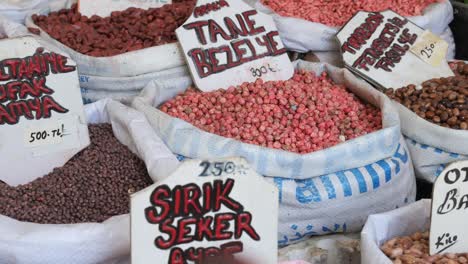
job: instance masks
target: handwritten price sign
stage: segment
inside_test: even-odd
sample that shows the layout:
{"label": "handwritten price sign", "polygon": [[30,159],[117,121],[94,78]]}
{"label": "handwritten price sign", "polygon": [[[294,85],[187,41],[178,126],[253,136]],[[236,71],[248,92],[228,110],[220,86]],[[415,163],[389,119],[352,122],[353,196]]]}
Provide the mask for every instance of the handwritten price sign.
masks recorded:
{"label": "handwritten price sign", "polygon": [[454,163],[449,166],[441,173],[434,186],[430,235],[430,251],[431,255],[449,253],[463,253],[468,252],[468,230],[465,225],[468,219],[468,161],[463,161]]}
{"label": "handwritten price sign", "polygon": [[424,61],[432,66],[437,67],[441,65],[441,63],[445,61],[448,48],[448,43],[439,37],[430,32],[431,31],[426,30],[419,38],[416,42],[411,48],[411,52]]}

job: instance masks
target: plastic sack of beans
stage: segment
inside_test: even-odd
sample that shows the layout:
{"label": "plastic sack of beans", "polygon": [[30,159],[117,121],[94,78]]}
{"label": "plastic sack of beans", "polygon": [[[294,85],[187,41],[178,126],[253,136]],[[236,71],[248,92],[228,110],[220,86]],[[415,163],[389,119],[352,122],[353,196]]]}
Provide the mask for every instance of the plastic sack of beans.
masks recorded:
{"label": "plastic sack of beans", "polygon": [[[438,35],[442,35],[449,44],[448,58],[453,60],[455,45],[449,24],[453,19],[453,10],[449,0],[444,0],[438,1],[434,0],[428,1],[411,0],[403,1],[349,1],[345,0],[339,1],[333,1],[315,0],[311,1],[273,0],[257,0],[256,8],[265,13],[272,14],[285,47],[290,50],[301,52],[306,52],[311,51],[324,62],[336,61],[341,55],[339,52],[339,46],[335,36],[340,28],[352,17],[357,10],[378,11],[383,11],[382,9],[392,9],[407,17],[413,22],[422,28],[427,29]],[[429,2],[434,3],[421,10],[421,5],[426,6]]]}
{"label": "plastic sack of beans", "polygon": [[170,174],[177,166],[179,162],[155,134],[143,114],[112,100],[102,100],[84,107],[88,119],[91,141],[91,145],[78,154],[63,166],[43,177],[19,187],[4,186],[0,181],[0,263],[56,264],[69,263],[80,264],[101,263],[112,264],[129,263],[128,259],[130,252],[129,194],[137,191]]}
{"label": "plastic sack of beans", "polygon": [[18,23],[24,24],[25,19],[28,14],[32,10],[46,7],[48,0],[2,0],[0,3],[0,15]]}
{"label": "plastic sack of beans", "polygon": [[[182,24],[191,13],[194,4],[194,0],[174,0],[172,5],[166,5],[159,9],[142,10],[132,9],[116,13],[112,19],[95,17],[89,18],[80,15],[76,10],[76,0],[56,0],[50,1],[47,7],[31,11],[25,21],[25,27],[46,41],[52,43],[68,54],[77,63],[80,80],[80,86],[86,91],[84,99],[86,104],[104,98],[127,99],[138,93],[149,81],[155,78],[172,78],[189,74],[183,57],[176,41],[175,28]],[[0,19],[0,27],[9,22]],[[10,33],[9,37],[22,36],[17,33]]]}
{"label": "plastic sack of beans", "polygon": [[[350,72],[324,64],[315,64],[297,60],[294,64],[299,73],[295,78],[306,78],[302,84],[295,83],[278,84],[276,90],[280,87],[313,87],[306,84],[313,82],[314,90],[324,86],[331,90],[312,96],[311,100],[317,100],[313,116],[320,116],[327,104],[342,109],[322,114],[327,119],[306,121],[315,126],[304,128],[308,135],[290,132],[291,138],[279,139],[273,143],[271,139],[282,136],[274,133],[279,130],[267,125],[257,128],[263,134],[244,134],[239,141],[231,134],[231,138],[210,133],[178,118],[174,118],[157,108],[166,102],[170,102],[176,95],[183,92],[192,84],[190,78],[182,78],[170,80],[158,80],[151,82],[133,102],[131,106],[144,113],[156,132],[179,158],[205,158],[241,156],[247,159],[253,168],[268,180],[276,184],[280,192],[279,245],[286,245],[302,240],[312,235],[343,232],[351,232],[360,230],[367,216],[372,213],[386,211],[413,201],[415,197],[415,179],[408,150],[400,132],[398,113],[387,97],[374,90],[363,88],[368,85],[354,77]],[[263,99],[258,98],[243,88],[242,98],[235,97],[238,102],[250,107],[262,104],[277,115],[281,115],[281,111],[277,112],[279,105],[271,106]],[[291,109],[304,114],[305,107],[283,97],[275,102]],[[268,86],[276,84],[267,82],[259,89],[245,83],[260,94],[268,93]],[[334,126],[332,116],[342,118],[340,128],[333,128],[329,134],[326,129]],[[196,125],[207,124],[217,119],[195,118]],[[245,113],[245,122],[260,120],[264,118]],[[251,127],[247,124],[231,128],[229,133],[236,133],[242,128]],[[366,118],[358,119],[355,112],[366,113]],[[233,122],[232,117],[223,117],[223,123]],[[296,91],[293,96],[299,98],[306,95]],[[228,103],[226,94],[226,98],[219,98],[218,103]],[[281,120],[277,125],[289,124],[287,120]],[[181,108],[189,114],[196,110]],[[341,116],[343,110],[353,117]],[[343,135],[333,134],[341,128]],[[239,88],[230,88],[224,93],[228,93]],[[234,106],[238,109],[241,113],[243,106]],[[356,105],[361,105],[361,110],[355,110]],[[331,79],[323,77],[326,71]],[[276,95],[288,93],[286,89]],[[216,102],[210,94],[210,102]],[[297,124],[298,120],[291,120],[292,124]],[[243,122],[240,118],[234,122]],[[373,126],[381,128],[375,131]],[[303,142],[303,138],[312,140]],[[344,90],[344,85],[351,91]],[[214,110],[220,109],[218,104]],[[226,133],[219,129],[218,133]],[[308,112],[314,107],[310,106]]]}
{"label": "plastic sack of beans", "polygon": [[423,83],[419,92],[413,84],[396,90],[387,90],[386,92],[394,101],[400,115],[402,132],[405,136],[414,164],[416,176],[433,183],[448,163],[468,159],[468,63],[460,62],[450,64],[457,76],[453,77],[429,80]]}
{"label": "plastic sack of beans", "polygon": [[[418,232],[423,232],[428,230],[430,226],[431,200],[421,200],[417,202],[395,210],[379,214],[369,216],[369,217],[361,233],[361,264],[373,264],[377,263],[382,264],[392,264],[393,262],[390,258],[385,255],[381,248],[386,242],[397,237],[410,236]],[[433,263],[431,262],[413,262],[416,263]],[[412,262],[403,262],[406,263],[414,263]],[[443,263],[451,263],[449,262],[440,262]]]}

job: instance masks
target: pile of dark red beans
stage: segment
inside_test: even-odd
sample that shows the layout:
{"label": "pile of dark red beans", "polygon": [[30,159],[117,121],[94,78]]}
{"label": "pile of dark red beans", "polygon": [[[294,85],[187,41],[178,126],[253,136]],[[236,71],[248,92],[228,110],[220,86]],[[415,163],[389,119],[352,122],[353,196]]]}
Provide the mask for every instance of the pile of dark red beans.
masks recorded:
{"label": "pile of dark red beans", "polygon": [[111,126],[107,124],[89,126],[91,145],[76,155],[61,168],[57,168],[52,172],[27,184],[14,187],[9,186],[4,183],[0,183],[0,214],[22,221],[45,224],[64,224],[94,222],[102,222],[113,216],[129,213],[130,194],[151,185],[152,181],[147,172],[145,164],[125,146],[114,137]]}
{"label": "pile of dark red beans", "polygon": [[[56,40],[78,52],[88,55],[98,57],[111,56],[177,41],[175,30],[184,23],[191,14],[196,1],[194,0],[173,0],[171,4],[167,4],[159,8],[154,8],[146,10],[135,8],[130,8],[124,11],[118,11],[112,12],[111,16],[103,18],[98,16],[87,17],[80,14],[77,10],[76,4],[70,9],[65,9],[45,15],[33,15],[33,19],[34,23]],[[38,29],[29,29],[34,33],[38,33]]]}

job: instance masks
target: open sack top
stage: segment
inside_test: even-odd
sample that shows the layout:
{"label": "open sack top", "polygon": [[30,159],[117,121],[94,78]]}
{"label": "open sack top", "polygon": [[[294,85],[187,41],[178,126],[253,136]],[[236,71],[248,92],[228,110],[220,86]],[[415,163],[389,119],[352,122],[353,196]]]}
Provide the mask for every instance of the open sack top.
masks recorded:
{"label": "open sack top", "polygon": [[[299,18],[282,16],[276,13],[270,8],[262,4],[260,0],[257,0],[255,7],[260,11],[272,15],[276,23],[284,44],[288,49],[300,52],[315,51],[339,51],[339,46],[335,36],[341,27],[333,27]],[[421,16],[408,17],[408,19],[420,27],[431,30],[435,35],[441,35],[447,29],[449,24],[453,19],[453,10],[449,0],[444,0],[446,1],[434,3],[425,8]]]}
{"label": "open sack top", "polygon": [[237,156],[244,156],[257,172],[265,176],[290,177],[296,179],[303,179],[335,172],[364,166],[371,163],[391,157],[398,148],[400,137],[400,123],[397,111],[387,97],[371,87],[365,82],[357,78],[347,70],[336,68],[327,64],[318,64],[299,61],[295,63],[296,69],[313,71],[317,74],[327,71],[334,82],[345,85],[355,95],[381,109],[382,113],[383,127],[382,129],[323,150],[318,151],[307,154],[301,154],[244,143],[234,139],[223,137],[203,131],[189,123],[166,114],[156,108],[162,103],[186,90],[192,83],[189,77],[167,80],[160,80],[149,83],[140,96],[134,99],[133,107],[144,113],[155,130],[173,152],[191,158],[201,157],[206,158]]}
{"label": "open sack top", "polygon": [[[117,263],[122,257],[126,258],[130,251],[130,219],[128,215],[114,216],[101,223],[59,224],[42,224],[23,222],[1,215],[0,216],[0,263],[75,263],[79,264],[94,263]],[[118,140],[144,161],[150,176],[155,182],[167,176],[178,166],[178,162],[174,155],[166,148],[164,144],[155,134],[144,116],[140,113],[117,102],[107,99],[85,106],[85,111],[89,124],[102,123],[111,123],[114,134]]]}
{"label": "open sack top", "polygon": [[38,14],[45,15],[51,12],[65,8],[69,8],[78,1],[76,0],[51,0],[47,8],[37,9],[31,11],[26,18],[25,23],[26,27],[36,28],[40,30],[40,36],[47,41],[52,43],[64,50],[75,60],[79,67],[80,74],[86,74],[94,76],[123,77],[130,77],[159,71],[185,65],[185,61],[181,51],[177,42],[147,48],[128,52],[114,56],[104,57],[95,57],[86,55],[78,52],[70,48],[56,40],[49,35],[34,23],[32,19],[32,14]]}

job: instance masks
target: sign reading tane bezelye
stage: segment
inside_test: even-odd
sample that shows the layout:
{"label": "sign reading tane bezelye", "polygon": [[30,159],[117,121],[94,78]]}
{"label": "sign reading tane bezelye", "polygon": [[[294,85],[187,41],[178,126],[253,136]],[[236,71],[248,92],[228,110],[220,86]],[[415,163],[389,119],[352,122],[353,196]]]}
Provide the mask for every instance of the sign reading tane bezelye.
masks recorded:
{"label": "sign reading tane bezelye", "polygon": [[181,45],[194,81],[200,90],[207,91],[238,85],[244,82],[254,82],[258,77],[265,81],[276,80],[287,80],[293,76],[294,69],[290,61],[273,20],[270,16],[259,12],[240,0],[199,0],[190,18],[180,27],[176,31],[178,39]]}

